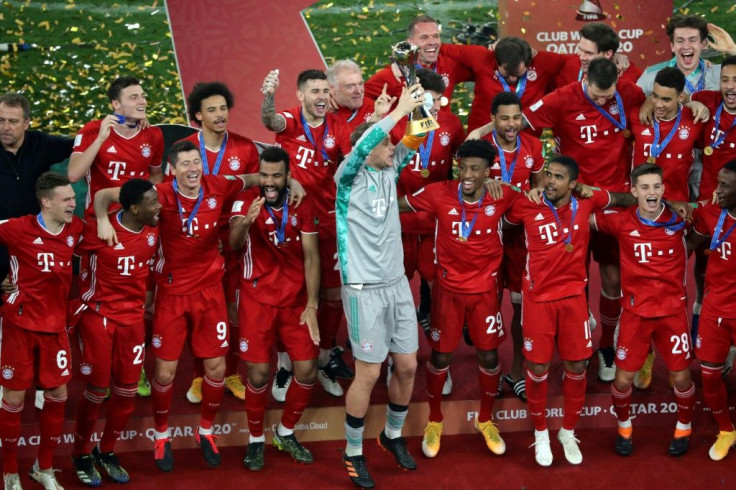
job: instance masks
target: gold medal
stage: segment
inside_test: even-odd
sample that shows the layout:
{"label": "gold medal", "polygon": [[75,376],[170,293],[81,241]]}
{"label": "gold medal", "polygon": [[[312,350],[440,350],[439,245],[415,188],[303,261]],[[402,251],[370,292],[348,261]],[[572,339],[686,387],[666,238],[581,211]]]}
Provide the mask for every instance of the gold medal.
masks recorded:
{"label": "gold medal", "polygon": [[657,159],[653,156],[651,156],[647,158],[647,163],[651,164],[655,164]]}
{"label": "gold medal", "polygon": [[572,252],[574,248],[572,243],[567,243],[565,246],[565,250],[568,252]]}
{"label": "gold medal", "polygon": [[709,146],[706,146],[703,151],[705,155],[709,156],[713,154],[714,150],[713,147]]}
{"label": "gold medal", "polygon": [[705,251],[704,249],[704,254],[706,255],[710,255],[712,252],[712,250],[710,249],[706,249]]}
{"label": "gold medal", "polygon": [[429,170],[425,168],[426,169],[422,169],[420,172],[421,177],[426,178],[428,178],[430,174],[430,172]]}
{"label": "gold medal", "polygon": [[458,241],[462,242],[466,242],[468,241],[467,237],[461,236],[459,236],[458,239]]}
{"label": "gold medal", "polygon": [[631,134],[631,131],[627,129],[624,129],[622,133],[625,139],[626,138],[630,138]]}

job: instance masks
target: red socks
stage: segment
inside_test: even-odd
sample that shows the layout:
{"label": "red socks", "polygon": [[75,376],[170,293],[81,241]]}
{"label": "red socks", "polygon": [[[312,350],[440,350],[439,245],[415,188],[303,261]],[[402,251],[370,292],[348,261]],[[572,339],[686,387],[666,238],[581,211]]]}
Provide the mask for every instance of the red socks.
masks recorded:
{"label": "red socks", "polygon": [[[266,407],[268,383],[259,388],[254,388],[248,381],[246,384],[246,393],[245,406],[249,430],[251,437],[259,437],[263,435],[264,427],[263,429],[264,416]],[[295,384],[293,379],[291,384]]]}
{"label": "red socks", "polygon": [[585,402],[586,380],[586,373],[576,374],[566,371],[563,381],[562,390],[564,398],[564,409],[562,427],[568,430],[574,430],[575,427],[580,417],[581,412]]}
{"label": "red socks", "polygon": [[211,428],[216,414],[220,406],[224,393],[224,379],[217,381],[213,380],[205,374],[202,386],[202,396],[200,426],[203,430]]}
{"label": "red socks", "polygon": [[97,420],[101,406],[105,398],[106,390],[96,391],[91,391],[88,387],[84,392],[77,408],[74,445],[72,454],[75,458],[89,453],[89,442]]}
{"label": "red socks", "polygon": [[726,387],[722,377],[722,367],[711,367],[701,364],[704,399],[716,420],[720,431],[729,432],[734,430],[734,428],[728,408],[728,401]]}
{"label": "red socks", "polygon": [[500,365],[498,365],[493,370],[487,370],[479,366],[478,378],[481,390],[480,399],[480,406],[478,418],[478,422],[485,422],[491,420],[492,416],[492,410],[495,399],[498,393],[498,389],[500,378]]}
{"label": "red socks", "polygon": [[619,391],[616,387],[614,383],[611,383],[611,394],[613,407],[619,422],[626,422],[630,417],[630,404],[632,392],[632,388],[630,386],[626,392]]}
{"label": "red socks", "polygon": [[17,458],[17,448],[21,430],[21,413],[24,407],[23,403],[17,406],[8,404],[5,400],[2,400],[0,415],[0,437],[2,444],[3,473],[8,474],[19,473]]}
{"label": "red socks", "polygon": [[676,400],[678,408],[678,422],[682,424],[690,424],[693,417],[695,398],[695,388],[694,384],[692,384],[686,391],[679,391],[676,387],[674,390]]}
{"label": "red socks", "polygon": [[137,392],[137,384],[123,387],[117,385],[113,388],[110,400],[106,408],[106,422],[103,434],[99,446],[101,453],[113,452],[115,443],[120,434],[125,428],[134,409],[134,398]]}
{"label": "red socks", "polygon": [[154,420],[155,430],[162,433],[167,431],[168,427],[169,412],[173,393],[173,383],[163,386],[159,384],[155,377],[151,380],[152,390],[152,400],[154,411]]}
{"label": "red socks", "polygon": [[441,407],[442,399],[442,390],[447,377],[447,373],[449,368],[439,369],[435,367],[428,361],[426,364],[426,377],[427,393],[430,412],[429,417],[429,422],[441,422],[443,418]]}
{"label": "red socks", "polygon": [[315,383],[307,384],[302,384],[294,377],[288,388],[286,395],[284,409],[281,420],[281,424],[288,429],[293,429],[300,418],[309,401]]}
{"label": "red socks", "polygon": [[599,343],[600,348],[614,347],[613,342],[615,329],[620,319],[621,313],[620,298],[608,298],[601,293],[599,305],[601,329],[601,337]]}
{"label": "red socks", "polygon": [[547,386],[547,380],[548,372],[538,375],[533,374],[528,368],[526,374],[526,383],[527,403],[530,417],[534,424],[535,430],[542,431],[546,429],[546,415],[547,395],[548,391]]}
{"label": "red socks", "polygon": [[53,453],[57,446],[62,434],[64,419],[64,412],[66,400],[66,395],[62,398],[54,398],[45,393],[44,398],[44,406],[40,416],[40,445],[38,455],[38,463],[41,470],[52,468],[53,457]]}

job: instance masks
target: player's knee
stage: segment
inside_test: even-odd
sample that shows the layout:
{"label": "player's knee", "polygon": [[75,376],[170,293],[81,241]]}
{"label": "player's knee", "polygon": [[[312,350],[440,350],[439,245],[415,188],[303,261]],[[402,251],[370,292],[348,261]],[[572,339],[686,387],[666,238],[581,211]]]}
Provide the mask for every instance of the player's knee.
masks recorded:
{"label": "player's knee", "polygon": [[107,392],[107,388],[93,385],[89,383],[88,383],[86,387],[86,390],[92,394],[100,396],[100,395],[104,396]]}
{"label": "player's knee", "polygon": [[395,357],[394,368],[393,375],[403,380],[413,380],[416,372],[417,366],[417,361],[415,356],[401,356],[400,360]]}
{"label": "player's knee", "polygon": [[52,398],[59,399],[65,399],[67,396],[67,389],[66,384],[57,387],[45,390],[45,394]]}
{"label": "player's knee", "polygon": [[628,390],[633,383],[636,372],[625,371],[617,369],[615,374],[614,385],[618,391],[624,391]]}
{"label": "player's knee", "polygon": [[534,363],[527,361],[527,367],[530,372],[536,376],[541,376],[548,372],[549,367],[549,363],[542,364]]}
{"label": "player's knee", "polygon": [[248,381],[255,389],[261,388],[266,385],[269,381],[270,377],[270,373],[269,364],[254,364],[248,363],[247,367],[248,373]]}
{"label": "player's knee", "polygon": [[572,374],[576,374],[577,375],[585,373],[586,369],[586,363],[585,359],[580,361],[565,361],[566,371]]}
{"label": "player's knee", "polygon": [[25,394],[25,390],[21,391],[10,390],[5,388],[2,394],[2,400],[7,404],[13,406],[20,406],[24,402]]}
{"label": "player's knee", "polygon": [[477,353],[477,358],[480,366],[484,369],[490,370],[495,369],[498,365],[498,357],[497,350],[482,351],[478,350]]}
{"label": "player's knee", "polygon": [[296,379],[302,384],[311,384],[315,382],[317,378],[317,366],[316,362],[306,361],[308,362],[294,362],[294,374]]}
{"label": "player's knee", "polygon": [[692,384],[692,381],[689,369],[684,370],[671,372],[671,373],[675,387],[679,390],[684,390],[689,389]]}
{"label": "player's knee", "polygon": [[452,353],[443,353],[432,351],[431,355],[430,362],[432,366],[438,369],[444,369],[448,367],[451,363],[453,358]]}

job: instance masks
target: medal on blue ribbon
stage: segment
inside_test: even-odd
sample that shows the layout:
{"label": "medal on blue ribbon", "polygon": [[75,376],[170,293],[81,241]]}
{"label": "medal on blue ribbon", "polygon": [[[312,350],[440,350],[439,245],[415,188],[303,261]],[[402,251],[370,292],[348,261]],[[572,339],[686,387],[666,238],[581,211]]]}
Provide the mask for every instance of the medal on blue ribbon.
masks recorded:
{"label": "medal on blue ribbon", "polygon": [[499,158],[502,176],[502,182],[507,183],[511,183],[512,176],[513,176],[517,159],[521,148],[520,135],[517,134],[516,145],[516,152],[513,160],[508,168],[506,167],[505,153],[498,141],[496,131],[493,129],[492,135],[494,143],[498,149]]}
{"label": "medal on blue ribbon", "polygon": [[[476,222],[479,213],[477,211],[469,225],[466,221],[465,202],[462,198],[462,183],[458,181],[458,200],[461,210],[461,228],[458,240],[462,242],[467,242]],[[483,192],[477,203],[478,211],[480,208],[485,195],[485,188],[483,188]]]}
{"label": "medal on blue ribbon", "polygon": [[322,154],[324,163],[326,163],[330,161],[329,155],[327,153],[324,147],[324,143],[329,131],[328,125],[327,118],[324,118],[324,132],[322,138],[322,144],[318,146],[311,132],[310,127],[306,121],[300,108],[300,112],[299,112],[302,125],[306,137],[313,147]]}
{"label": "medal on blue ribbon", "polygon": [[723,142],[726,136],[736,125],[736,118],[735,116],[728,130],[720,131],[720,122],[724,105],[722,101],[714,116],[714,131],[717,136],[714,141],[712,133],[711,135],[711,144],[704,149],[704,153],[709,156],[713,154],[714,149],[718,148]]}
{"label": "medal on blue ribbon", "polygon": [[436,131],[432,130],[428,134],[424,142],[420,145],[419,150],[420,161],[421,167],[420,175],[424,178],[429,177],[430,173],[429,167],[431,151],[432,149],[435,132]]}
{"label": "medal on blue ribbon", "polygon": [[[578,200],[573,196],[571,196],[570,205],[572,209],[570,222],[567,235],[562,240],[565,245],[565,250],[568,252],[572,252],[574,248],[572,241],[572,233],[574,228],[574,224],[578,208]],[[563,227],[558,215],[557,210],[553,204],[547,200],[546,196],[543,195],[543,200],[544,202],[552,212],[560,231],[561,235]]]}
{"label": "medal on blue ribbon", "polygon": [[272,207],[267,204],[265,204],[266,209],[274,222],[276,229],[276,241],[277,239],[276,247],[283,248],[289,245],[285,240],[285,232],[288,221],[288,190],[283,199],[282,212],[282,216],[280,225],[279,227],[279,222],[274,213]]}
{"label": "medal on blue ribbon", "polygon": [[42,228],[43,228],[48,231],[48,229],[45,223],[45,221],[43,217],[41,212],[39,212],[37,216],[37,219]]}
{"label": "medal on blue ribbon", "polygon": [[[200,130],[199,137],[199,148],[202,161],[204,175],[209,175],[210,171],[208,162],[207,153],[202,132]],[[228,133],[226,132],[222,143],[218,152],[215,164],[212,171],[212,175],[218,175],[221,163],[225,152],[228,139]]]}
{"label": "medal on blue ribbon", "polygon": [[582,90],[585,98],[595,109],[616,127],[621,130],[624,137],[629,138],[631,134],[629,130],[626,128],[627,122],[625,111],[621,97],[617,90],[614,93],[619,117],[618,121],[602,107],[595,103],[590,97],[587,92],[587,83],[582,83]]}
{"label": "medal on blue ribbon", "polygon": [[659,143],[660,135],[660,124],[656,117],[653,124],[654,128],[654,139],[650,149],[650,156],[647,160],[648,163],[652,164],[656,163],[656,160],[664,149],[672,139],[677,132],[681,120],[682,110],[679,108],[675,122],[672,128],[661,144]]}
{"label": "medal on blue ribbon", "polygon": [[681,229],[685,226],[685,221],[683,220],[678,221],[678,217],[676,213],[672,210],[672,215],[668,221],[664,222],[660,222],[652,220],[642,217],[638,208],[636,214],[639,220],[644,224],[648,226],[660,228],[664,228],[673,232],[677,231]]}
{"label": "medal on blue ribbon", "polygon": [[[525,72],[518,80],[516,85],[515,92],[517,96],[521,99],[524,93],[526,87],[527,81],[527,73]],[[496,69],[496,75],[505,92],[512,92],[509,85],[502,74]]]}
{"label": "medal on blue ribbon", "polygon": [[689,82],[687,75],[685,78],[685,83],[686,87],[690,94],[693,94],[700,91],[704,90],[705,76],[705,64],[703,60],[700,60],[698,70],[700,72],[700,76],[697,87],[695,87]]}
{"label": "medal on blue ribbon", "polygon": [[721,244],[725,242],[736,227],[736,222],[731,225],[721,238],[720,236],[726,217],[728,214],[728,209],[722,209],[717,223],[711,238],[709,249],[705,251],[708,255],[719,248]]}
{"label": "medal on blue ribbon", "polygon": [[193,233],[193,228],[192,224],[197,214],[202,202],[204,193],[202,185],[200,187],[198,197],[192,210],[186,220],[184,218],[184,210],[179,197],[179,190],[177,181],[173,179],[172,184],[175,194],[179,216],[183,224],[182,231],[189,237],[198,238],[199,236]]}

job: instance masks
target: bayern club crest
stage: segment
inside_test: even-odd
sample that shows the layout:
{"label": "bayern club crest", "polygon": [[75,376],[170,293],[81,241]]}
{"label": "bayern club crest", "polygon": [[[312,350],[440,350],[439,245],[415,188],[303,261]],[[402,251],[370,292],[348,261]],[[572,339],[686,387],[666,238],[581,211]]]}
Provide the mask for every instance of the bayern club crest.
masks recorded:
{"label": "bayern club crest", "polygon": [[331,149],[335,147],[335,139],[332,135],[328,135],[324,140],[324,144],[325,148]]}
{"label": "bayern club crest", "polygon": [[445,73],[444,73],[441,75],[445,86],[446,87],[450,85],[450,81],[449,74]]}
{"label": "bayern club crest", "polygon": [[148,233],[146,238],[148,246],[153,247],[155,244],[156,240],[154,234],[150,233]]}
{"label": "bayern club crest", "polygon": [[443,131],[440,135],[440,142],[442,146],[448,146],[450,143],[450,137],[449,133]]}
{"label": "bayern club crest", "polygon": [[702,346],[702,339],[700,335],[698,335],[696,339],[696,346],[699,350]]}
{"label": "bayern club crest", "polygon": [[530,81],[535,81],[537,78],[537,74],[534,68],[531,68],[527,70],[527,79]]}
{"label": "bayern club crest", "polygon": [[292,215],[290,218],[290,222],[292,226],[293,227],[297,227],[298,222],[297,217],[296,215]]}
{"label": "bayern club crest", "polygon": [[495,212],[496,210],[494,205],[490,205],[486,206],[484,211],[486,216],[492,216]]}
{"label": "bayern club crest", "polygon": [[679,129],[678,133],[678,137],[682,140],[686,140],[689,136],[689,128],[687,127],[683,127]]}
{"label": "bayern club crest", "polygon": [[622,361],[626,359],[627,355],[627,350],[624,348],[619,348],[616,353],[617,360],[618,359]]}
{"label": "bayern club crest", "polygon": [[210,209],[215,209],[217,205],[217,201],[215,197],[211,197],[207,199],[207,204]]}
{"label": "bayern club crest", "polygon": [[528,155],[525,159],[525,164],[526,168],[532,168],[533,164],[534,164],[534,160],[532,156]]}
{"label": "bayern club crest", "polygon": [[89,363],[84,363],[80,365],[80,373],[86,376],[90,375],[92,372],[92,367]]}
{"label": "bayern club crest", "polygon": [[432,329],[430,334],[432,341],[437,342],[439,342],[440,338],[440,331],[437,329]]}
{"label": "bayern club crest", "polygon": [[367,353],[371,352],[373,349],[373,344],[370,340],[366,339],[364,339],[361,343],[361,350],[362,350]]}
{"label": "bayern club crest", "polygon": [[672,236],[675,235],[676,231],[673,229],[669,228],[665,228],[665,232],[668,236]]}
{"label": "bayern club crest", "polygon": [[74,245],[74,240],[73,236],[69,235],[66,239],[67,244],[69,247],[73,247]]}
{"label": "bayern club crest", "polygon": [[156,335],[154,335],[151,341],[151,345],[152,344],[154,348],[160,348],[162,345],[162,340],[160,336]]}
{"label": "bayern club crest", "polygon": [[146,144],[144,144],[140,146],[142,156],[146,158],[149,158],[152,154],[150,145]]}
{"label": "bayern club crest", "polygon": [[229,166],[230,170],[235,171],[239,170],[241,166],[241,163],[238,157],[232,157],[229,161]]}
{"label": "bayern club crest", "polygon": [[247,339],[240,339],[239,344],[239,348],[240,352],[247,352],[248,348],[248,343]]}
{"label": "bayern club crest", "polygon": [[14,371],[12,367],[10,366],[4,366],[2,369],[2,378],[6,380],[8,380],[12,379],[14,375]]}
{"label": "bayern club crest", "polygon": [[619,112],[618,107],[619,106],[615,103],[610,106],[609,111],[610,114],[616,116],[614,115],[618,115]]}
{"label": "bayern club crest", "polygon": [[532,351],[533,347],[533,341],[529,338],[525,338],[524,341],[524,349],[529,352]]}

